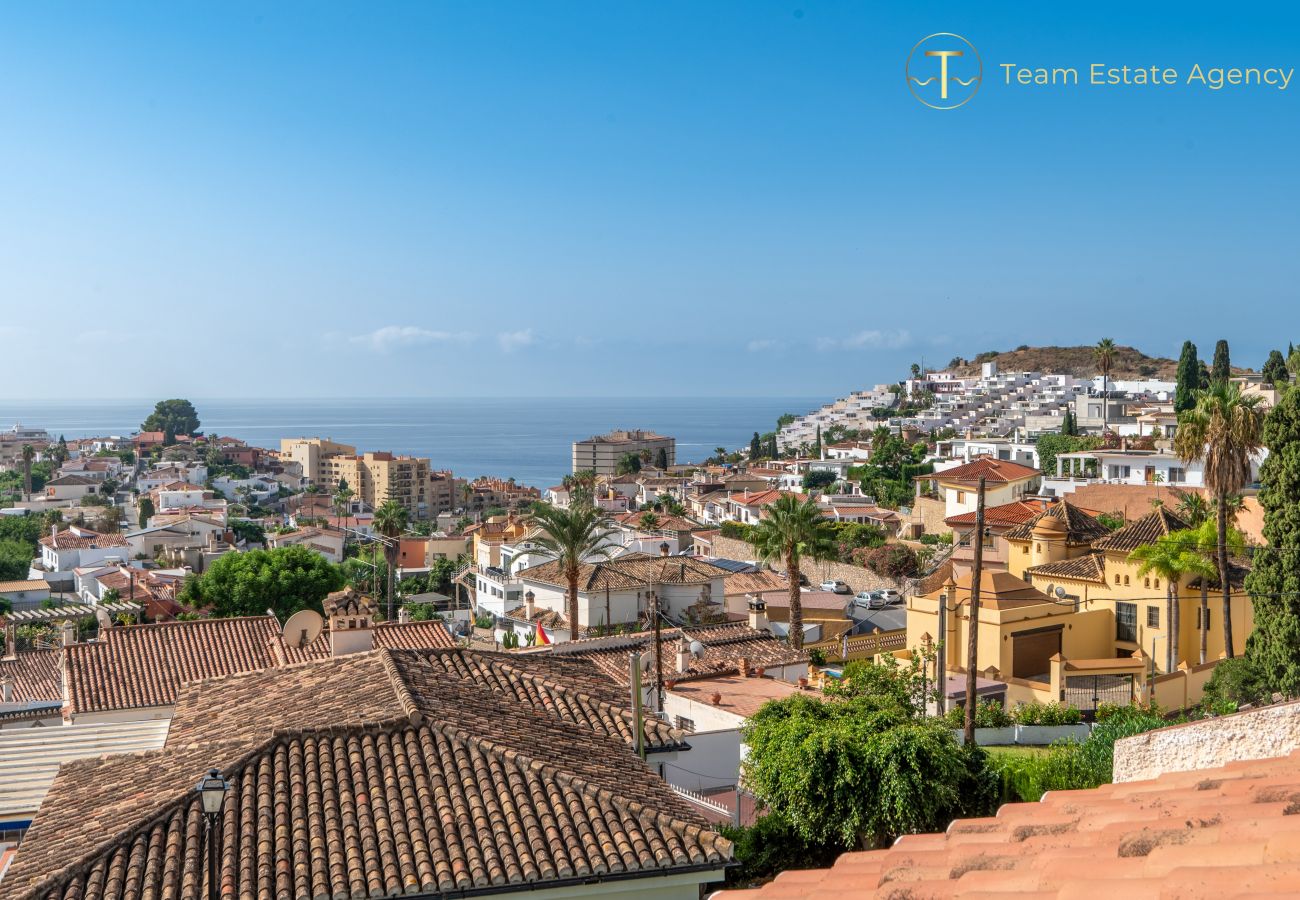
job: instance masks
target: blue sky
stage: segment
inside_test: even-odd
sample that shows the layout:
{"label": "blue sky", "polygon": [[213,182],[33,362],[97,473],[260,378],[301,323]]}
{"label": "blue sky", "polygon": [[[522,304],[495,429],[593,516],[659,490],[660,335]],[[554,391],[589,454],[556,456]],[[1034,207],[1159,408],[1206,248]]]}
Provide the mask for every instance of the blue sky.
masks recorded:
{"label": "blue sky", "polygon": [[[0,333],[11,375],[0,388],[7,397],[220,396],[834,394],[904,374],[908,364],[1024,344],[1092,342],[1103,336],[1169,356],[1190,336],[1207,356],[1216,337],[1230,339],[1236,363],[1259,366],[1268,350],[1300,337],[1296,315],[1300,80],[1289,87],[1007,87],[998,66],[1176,66],[1295,66],[1300,11],[1265,5],[785,2],[491,2],[455,3],[6,4],[1,10],[0,275],[6,310]],[[960,32],[980,50],[985,82],[969,105],[941,113],[915,102],[902,77],[909,48],[933,31]]]}

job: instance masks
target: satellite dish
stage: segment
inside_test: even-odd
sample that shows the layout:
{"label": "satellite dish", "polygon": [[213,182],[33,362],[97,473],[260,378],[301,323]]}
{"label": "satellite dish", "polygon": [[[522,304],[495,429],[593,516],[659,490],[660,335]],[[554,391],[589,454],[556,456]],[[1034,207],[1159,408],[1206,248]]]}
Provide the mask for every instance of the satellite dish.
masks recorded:
{"label": "satellite dish", "polygon": [[648,671],[653,663],[653,654],[649,653],[642,653],[639,658],[639,665],[642,672]]}
{"label": "satellite dish", "polygon": [[689,653],[695,658],[700,659],[704,657],[705,647],[699,640],[692,640],[689,646]]}
{"label": "satellite dish", "polygon": [[108,612],[100,606],[95,609],[95,616],[100,629],[107,629],[112,627],[112,621]]}
{"label": "satellite dish", "polygon": [[1067,592],[1063,586],[1056,586],[1054,593],[1058,599],[1067,599]]}
{"label": "satellite dish", "polygon": [[294,648],[300,648],[319,638],[324,626],[323,616],[311,609],[304,609],[293,614],[285,623],[282,630],[282,637],[287,647]]}

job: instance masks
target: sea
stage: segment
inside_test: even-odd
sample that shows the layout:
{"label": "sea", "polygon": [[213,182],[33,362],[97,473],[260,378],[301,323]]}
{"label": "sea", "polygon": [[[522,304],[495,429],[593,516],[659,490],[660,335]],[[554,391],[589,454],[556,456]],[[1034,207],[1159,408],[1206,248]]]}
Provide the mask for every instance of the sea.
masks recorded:
{"label": "sea", "polygon": [[[293,399],[193,400],[205,433],[233,436],[262,447],[278,448],[281,437],[320,436],[356,446],[359,452],[382,451],[428,457],[435,469],[451,469],[458,477],[496,476],[543,488],[557,483],[571,468],[571,442],[616,429],[646,429],[676,438],[678,462],[701,461],[720,446],[735,449],[747,446],[754,431],[771,431],[782,413],[804,414],[830,400],[826,397],[693,397],[689,398],[481,398],[310,400]],[[151,410],[154,401],[0,401],[0,431],[15,424],[46,429],[53,438],[133,434]]]}

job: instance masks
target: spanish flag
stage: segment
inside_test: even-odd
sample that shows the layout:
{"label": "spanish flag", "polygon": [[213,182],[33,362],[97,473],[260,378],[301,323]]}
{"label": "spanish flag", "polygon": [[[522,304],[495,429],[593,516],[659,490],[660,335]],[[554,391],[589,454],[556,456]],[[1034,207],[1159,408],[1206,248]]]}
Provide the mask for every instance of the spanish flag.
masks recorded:
{"label": "spanish flag", "polygon": [[540,622],[537,626],[537,636],[539,645],[549,645],[551,642]]}

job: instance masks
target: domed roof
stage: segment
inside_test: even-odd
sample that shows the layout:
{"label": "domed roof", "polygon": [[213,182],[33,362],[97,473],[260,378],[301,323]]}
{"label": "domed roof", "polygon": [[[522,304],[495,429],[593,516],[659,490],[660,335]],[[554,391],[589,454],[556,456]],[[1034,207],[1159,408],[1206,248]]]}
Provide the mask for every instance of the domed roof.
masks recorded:
{"label": "domed roof", "polygon": [[1032,530],[1035,536],[1057,536],[1065,533],[1066,529],[1066,524],[1057,516],[1045,515],[1040,517],[1037,523],[1035,523]]}

